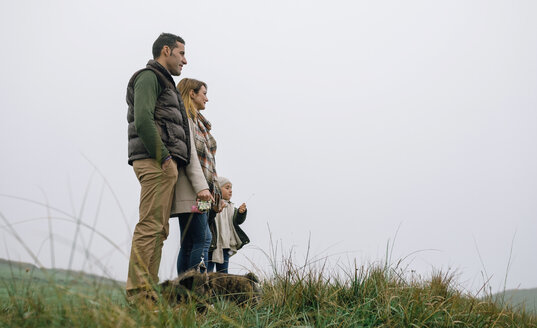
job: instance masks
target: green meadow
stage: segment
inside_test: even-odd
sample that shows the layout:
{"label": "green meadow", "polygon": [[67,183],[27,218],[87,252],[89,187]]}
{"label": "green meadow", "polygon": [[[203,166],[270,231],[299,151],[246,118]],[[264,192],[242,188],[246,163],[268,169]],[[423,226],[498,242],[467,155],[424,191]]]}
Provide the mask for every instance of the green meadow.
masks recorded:
{"label": "green meadow", "polygon": [[457,290],[453,275],[440,272],[434,273],[427,279],[420,280],[405,278],[405,273],[396,268],[384,266],[358,267],[350,269],[343,276],[335,277],[322,265],[297,265],[287,258],[272,267],[272,272],[261,276],[262,295],[258,303],[241,306],[224,300],[196,297],[196,301],[176,305],[160,300],[155,304],[131,305],[125,300],[124,283],[80,272],[50,269],[40,269],[30,264],[0,260],[0,327],[402,327],[537,327],[537,318],[534,312],[508,302],[507,293],[500,299],[496,296],[477,298]]}

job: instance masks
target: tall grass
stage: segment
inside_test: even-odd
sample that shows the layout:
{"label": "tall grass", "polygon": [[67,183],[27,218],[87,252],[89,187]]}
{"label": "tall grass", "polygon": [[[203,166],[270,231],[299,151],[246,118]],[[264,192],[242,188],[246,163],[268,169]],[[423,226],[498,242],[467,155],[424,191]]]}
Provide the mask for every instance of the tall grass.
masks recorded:
{"label": "tall grass", "polygon": [[[263,278],[260,303],[241,306],[218,299],[199,298],[181,305],[169,304],[162,300],[153,305],[131,305],[125,301],[123,286],[93,283],[77,283],[82,277],[71,274],[67,280],[58,280],[57,276],[46,281],[24,278],[24,271],[2,280],[2,286],[8,293],[1,296],[0,327],[142,327],[344,327],[537,327],[537,318],[523,312],[518,312],[506,306],[497,305],[490,299],[483,300],[467,295],[456,289],[453,273],[433,272],[428,279],[405,278],[405,272],[385,265],[352,268],[346,271],[344,277],[334,277],[324,262],[296,265],[289,256],[280,260]],[[206,308],[205,312],[199,312],[200,304]]]}

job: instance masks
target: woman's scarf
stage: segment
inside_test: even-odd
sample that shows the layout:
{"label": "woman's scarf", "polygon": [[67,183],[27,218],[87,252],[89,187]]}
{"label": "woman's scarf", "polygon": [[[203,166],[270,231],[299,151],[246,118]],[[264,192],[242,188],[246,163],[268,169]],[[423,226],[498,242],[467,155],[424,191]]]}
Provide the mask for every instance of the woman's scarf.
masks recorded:
{"label": "woman's scarf", "polygon": [[196,148],[198,156],[203,172],[213,196],[220,196],[221,194],[219,186],[217,182],[217,175],[216,170],[215,155],[217,147],[216,141],[210,133],[211,127],[211,123],[198,111],[197,118],[194,123],[195,130],[193,134]]}

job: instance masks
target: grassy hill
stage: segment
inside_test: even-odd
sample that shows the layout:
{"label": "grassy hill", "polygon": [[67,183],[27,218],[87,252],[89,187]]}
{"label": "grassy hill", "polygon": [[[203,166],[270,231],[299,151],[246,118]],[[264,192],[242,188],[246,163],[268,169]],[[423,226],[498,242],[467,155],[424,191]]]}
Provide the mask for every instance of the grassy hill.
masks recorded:
{"label": "grassy hill", "polygon": [[112,285],[124,285],[124,282],[120,282],[115,280],[92,274],[78,271],[59,269],[41,269],[33,264],[2,259],[0,259],[0,279],[18,278],[22,278],[25,276],[30,276],[35,279],[46,280],[53,278],[57,280],[66,282],[75,280],[86,284],[89,283],[96,283]]}
{"label": "grassy hill", "polygon": [[509,304],[514,306],[519,309],[524,309],[537,315],[537,287],[532,289],[522,289],[506,290],[505,292],[499,293],[494,295],[494,299],[501,304]]}
{"label": "grassy hill", "polygon": [[91,274],[81,272],[59,269],[41,269],[32,264],[20,262],[10,261],[4,259],[0,259],[0,300],[8,298],[14,291],[21,292],[40,289],[45,297],[56,298],[56,289],[60,288],[71,293],[79,293],[87,295],[93,295],[104,291],[114,298],[122,298],[123,289],[125,284],[114,280]]}
{"label": "grassy hill", "polygon": [[[199,298],[194,302],[176,305],[160,300],[155,304],[130,305],[125,300],[123,283],[83,273],[60,270],[41,270],[29,264],[0,262],[0,327],[233,327],[435,327],[477,327],[481,328],[500,327],[537,327],[537,317],[507,305],[500,305],[491,298],[479,299],[466,295],[454,288],[453,276],[441,273],[432,273],[430,279],[419,281],[405,278],[405,273],[396,268],[385,267],[355,268],[339,279],[326,272],[327,268],[310,265],[295,266],[289,259],[276,263],[271,274],[262,277],[262,295],[258,303],[241,306],[218,299]],[[206,311],[199,311],[201,304]]]}
{"label": "grassy hill", "polygon": [[92,274],[79,271],[66,270],[62,269],[42,269],[30,263],[19,262],[0,259],[0,279],[10,279],[14,278],[19,279],[24,279],[26,276],[36,280],[44,280],[48,281],[52,279],[57,282],[62,283],[96,284],[124,286],[125,282],[120,282],[115,280]]}

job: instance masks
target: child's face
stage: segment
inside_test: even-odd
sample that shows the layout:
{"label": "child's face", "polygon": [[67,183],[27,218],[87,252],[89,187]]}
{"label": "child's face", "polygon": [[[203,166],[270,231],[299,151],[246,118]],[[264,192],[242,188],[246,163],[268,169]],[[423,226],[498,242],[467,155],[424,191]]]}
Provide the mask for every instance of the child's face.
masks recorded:
{"label": "child's face", "polygon": [[232,193],[232,185],[229,183],[227,183],[221,188],[222,196],[223,199],[228,201],[231,199]]}

